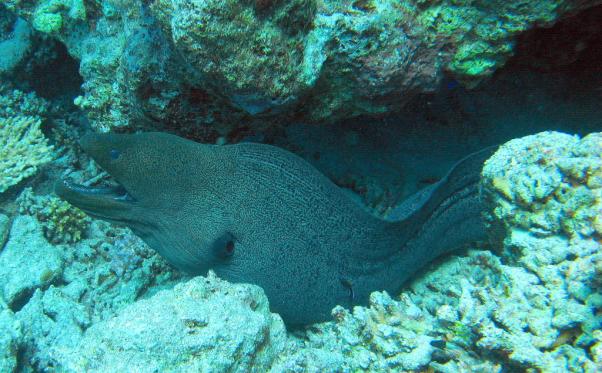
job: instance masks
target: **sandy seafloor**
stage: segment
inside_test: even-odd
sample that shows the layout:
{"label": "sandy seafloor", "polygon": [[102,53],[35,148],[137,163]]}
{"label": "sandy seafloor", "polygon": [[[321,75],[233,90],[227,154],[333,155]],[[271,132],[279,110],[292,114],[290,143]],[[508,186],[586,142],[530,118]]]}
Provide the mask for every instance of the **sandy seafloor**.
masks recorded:
{"label": "sandy seafloor", "polygon": [[[276,144],[299,153],[375,213],[384,214],[414,192],[440,178],[462,156],[488,145],[506,143],[483,170],[483,192],[488,202],[487,220],[501,234],[430,263],[399,294],[373,293],[369,307],[333,310],[333,321],[287,332],[279,316],[270,313],[268,301],[259,287],[243,284],[230,284],[213,276],[191,278],[173,269],[129,230],[88,218],[52,195],[52,183],[64,173],[81,180],[93,179],[99,171],[75,144],[85,125],[84,115],[69,103],[78,92],[56,92],[43,85],[28,96],[4,85],[1,92],[6,108],[51,118],[43,129],[52,144],[53,160],[0,195],[0,372],[60,371],[205,372],[343,372],[366,371],[485,372],[541,371],[548,372],[594,372],[602,370],[602,80],[601,59],[595,55],[570,68],[550,71],[532,71],[512,62],[472,91],[447,81],[436,93],[417,97],[402,112],[377,118],[357,118],[325,127],[294,123],[273,139]],[[246,140],[261,141],[263,135],[259,132]],[[70,71],[58,69],[55,78]]]}

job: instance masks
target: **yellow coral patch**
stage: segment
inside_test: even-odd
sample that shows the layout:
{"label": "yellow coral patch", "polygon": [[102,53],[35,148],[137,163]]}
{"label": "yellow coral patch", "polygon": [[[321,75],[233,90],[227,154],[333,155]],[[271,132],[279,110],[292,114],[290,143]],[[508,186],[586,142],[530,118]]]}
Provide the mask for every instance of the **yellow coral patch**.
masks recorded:
{"label": "yellow coral patch", "polygon": [[512,200],[514,196],[513,196],[511,184],[507,178],[501,177],[497,176],[499,177],[494,177],[492,180],[492,184],[494,188],[498,191],[505,197],[510,200]]}

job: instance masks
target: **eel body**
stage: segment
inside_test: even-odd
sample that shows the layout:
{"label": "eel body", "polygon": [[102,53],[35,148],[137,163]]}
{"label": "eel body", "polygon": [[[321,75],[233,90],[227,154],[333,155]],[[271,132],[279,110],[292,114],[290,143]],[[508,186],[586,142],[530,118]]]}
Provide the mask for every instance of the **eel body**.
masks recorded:
{"label": "eel body", "polygon": [[251,283],[261,286],[268,296],[272,310],[280,314],[289,327],[328,320],[333,307],[366,304],[371,291],[382,290],[395,294],[409,277],[437,256],[458,248],[467,242],[482,239],[485,234],[478,184],[483,162],[493,153],[492,149],[473,154],[462,160],[439,182],[409,199],[386,220],[370,215],[326,177],[298,156],[273,146],[247,143],[219,146],[201,144],[163,133],[129,134],[88,134],[80,142],[85,151],[118,182],[120,186],[109,188],[92,188],[61,181],[56,184],[56,193],[91,216],[127,226],[174,266],[191,274],[204,274],[212,268],[218,276],[230,281]]}

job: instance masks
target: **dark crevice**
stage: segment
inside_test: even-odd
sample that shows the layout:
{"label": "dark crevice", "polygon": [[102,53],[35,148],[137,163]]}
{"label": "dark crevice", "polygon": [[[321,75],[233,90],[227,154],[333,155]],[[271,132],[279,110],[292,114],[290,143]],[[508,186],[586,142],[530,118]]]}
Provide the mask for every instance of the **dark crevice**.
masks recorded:
{"label": "dark crevice", "polygon": [[535,28],[520,35],[517,41],[515,56],[509,62],[509,66],[524,67],[537,71],[546,73],[553,72],[565,72],[579,74],[602,70],[602,24],[602,5],[586,9],[569,17],[565,18],[548,28]]}
{"label": "dark crevice", "polygon": [[28,80],[31,86],[39,96],[50,100],[55,100],[64,98],[66,102],[72,103],[73,99],[81,93],[81,86],[83,83],[83,79],[79,74],[79,61],[71,57],[63,44],[57,41],[53,41],[54,58],[43,64],[37,64],[32,66]]}
{"label": "dark crevice", "polygon": [[12,311],[16,313],[20,311],[29,301],[32,297],[35,291],[35,288],[26,288],[17,294],[13,299],[9,306]]}
{"label": "dark crevice", "polygon": [[16,355],[16,366],[14,371],[17,372],[27,372],[31,370],[31,368],[28,363],[27,352],[26,347],[22,345],[20,345],[17,350]]}

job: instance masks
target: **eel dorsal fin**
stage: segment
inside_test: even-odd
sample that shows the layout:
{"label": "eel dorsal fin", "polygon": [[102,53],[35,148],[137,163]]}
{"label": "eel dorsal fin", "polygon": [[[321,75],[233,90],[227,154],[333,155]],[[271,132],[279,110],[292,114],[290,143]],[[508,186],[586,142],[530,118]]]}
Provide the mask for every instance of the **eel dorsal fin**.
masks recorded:
{"label": "eel dorsal fin", "polygon": [[385,219],[391,222],[397,222],[404,221],[421,211],[423,215],[428,215],[428,211],[435,210],[441,203],[452,195],[469,185],[478,183],[480,179],[480,175],[484,162],[497,150],[497,146],[491,146],[469,155],[458,161],[441,180],[420,190],[409,197],[389,212]]}
{"label": "eel dorsal fin", "polygon": [[[466,242],[485,238],[485,231],[481,216],[484,208],[480,195],[479,186],[483,164],[497,149],[497,146],[492,146],[469,155],[457,162],[444,178],[437,183],[424,189],[409,199],[400,206],[401,212],[393,212],[389,217],[403,217],[394,223],[401,226],[407,242],[403,249],[420,251],[424,253],[432,253],[433,258],[443,253],[457,249],[458,245]],[[413,211],[409,212],[408,203]]]}

